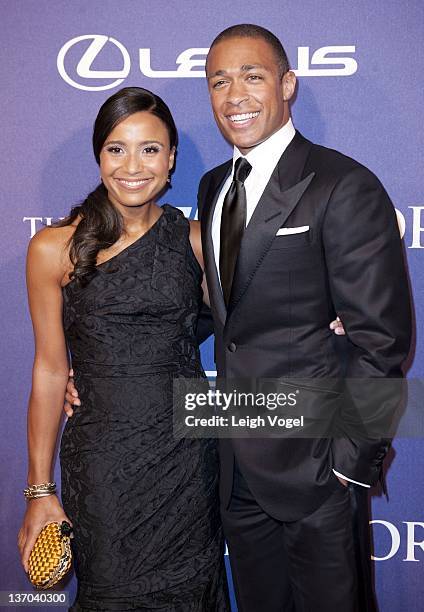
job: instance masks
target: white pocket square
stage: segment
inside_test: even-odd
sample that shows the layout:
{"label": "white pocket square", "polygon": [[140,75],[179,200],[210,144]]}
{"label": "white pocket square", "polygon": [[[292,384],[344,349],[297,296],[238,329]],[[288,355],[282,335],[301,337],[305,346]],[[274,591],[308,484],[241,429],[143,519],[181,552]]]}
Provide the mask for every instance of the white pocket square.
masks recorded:
{"label": "white pocket square", "polygon": [[277,231],[277,236],[282,235],[287,235],[303,233],[309,231],[309,226],[301,226],[297,227],[293,227],[281,228]]}

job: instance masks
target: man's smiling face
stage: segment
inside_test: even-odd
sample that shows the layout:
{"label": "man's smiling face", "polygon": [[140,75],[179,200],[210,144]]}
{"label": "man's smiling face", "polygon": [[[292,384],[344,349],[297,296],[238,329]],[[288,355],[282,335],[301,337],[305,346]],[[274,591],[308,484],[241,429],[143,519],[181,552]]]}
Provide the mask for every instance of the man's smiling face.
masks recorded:
{"label": "man's smiling face", "polygon": [[244,154],[268,138],[285,124],[290,119],[288,101],[294,93],[296,79],[291,71],[282,76],[273,48],[263,38],[241,37],[232,37],[221,41],[212,47],[208,55],[206,66],[209,93],[216,122],[224,137]]}

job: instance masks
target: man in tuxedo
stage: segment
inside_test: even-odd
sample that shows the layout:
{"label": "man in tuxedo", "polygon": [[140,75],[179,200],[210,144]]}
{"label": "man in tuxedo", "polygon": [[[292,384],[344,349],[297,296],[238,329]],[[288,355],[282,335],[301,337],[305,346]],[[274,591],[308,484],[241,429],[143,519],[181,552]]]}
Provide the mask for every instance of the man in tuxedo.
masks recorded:
{"label": "man in tuxedo", "polygon": [[[342,366],[327,322],[339,314],[346,330],[348,349],[343,375],[350,379],[391,378],[402,377],[401,366],[410,348],[410,304],[400,238],[393,206],[378,179],[362,165],[335,151],[313,144],[296,131],[291,120],[289,105],[295,91],[296,79],[280,41],[270,32],[258,26],[238,25],[221,32],[212,44],[207,58],[206,73],[213,113],[223,137],[234,146],[233,159],[206,173],[199,184],[198,203],[205,267],[215,331],[215,350],[218,376],[230,379],[252,377],[336,379],[342,375]],[[344,422],[355,418],[355,411],[342,400],[337,422],[342,434],[330,439],[220,439],[222,517],[228,545],[239,612],[309,611],[342,612],[376,610],[370,570],[367,490],[378,481],[390,441],[365,435],[356,440],[343,432]],[[367,406],[367,424],[373,424],[375,402]]]}

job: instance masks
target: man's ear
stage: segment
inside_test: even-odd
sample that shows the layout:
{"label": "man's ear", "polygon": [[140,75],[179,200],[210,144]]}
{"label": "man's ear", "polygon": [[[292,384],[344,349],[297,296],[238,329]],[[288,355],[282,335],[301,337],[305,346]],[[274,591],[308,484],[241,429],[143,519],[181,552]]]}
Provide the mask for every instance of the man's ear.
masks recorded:
{"label": "man's ear", "polygon": [[295,93],[296,85],[296,77],[293,71],[290,70],[283,75],[282,80],[282,87],[283,97],[284,101],[289,101]]}

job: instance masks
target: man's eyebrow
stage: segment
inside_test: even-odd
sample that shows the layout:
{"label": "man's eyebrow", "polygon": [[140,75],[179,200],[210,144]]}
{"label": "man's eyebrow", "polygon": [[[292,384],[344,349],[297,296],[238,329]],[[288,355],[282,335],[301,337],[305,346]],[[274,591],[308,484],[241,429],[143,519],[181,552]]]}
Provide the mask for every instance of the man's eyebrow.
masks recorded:
{"label": "man's eyebrow", "polygon": [[225,76],[227,74],[225,70],[219,70],[213,73],[214,74],[207,75],[207,79],[212,78],[216,76]]}
{"label": "man's eyebrow", "polygon": [[[241,72],[246,72],[257,69],[260,69],[268,71],[270,70],[265,66],[261,64],[243,64],[240,68]],[[221,69],[207,76],[208,79],[218,76],[225,76],[229,73],[225,70]]]}
{"label": "man's eyebrow", "polygon": [[241,68],[241,70],[245,72],[248,71],[258,69],[269,70],[266,66],[259,64],[244,64]]}

